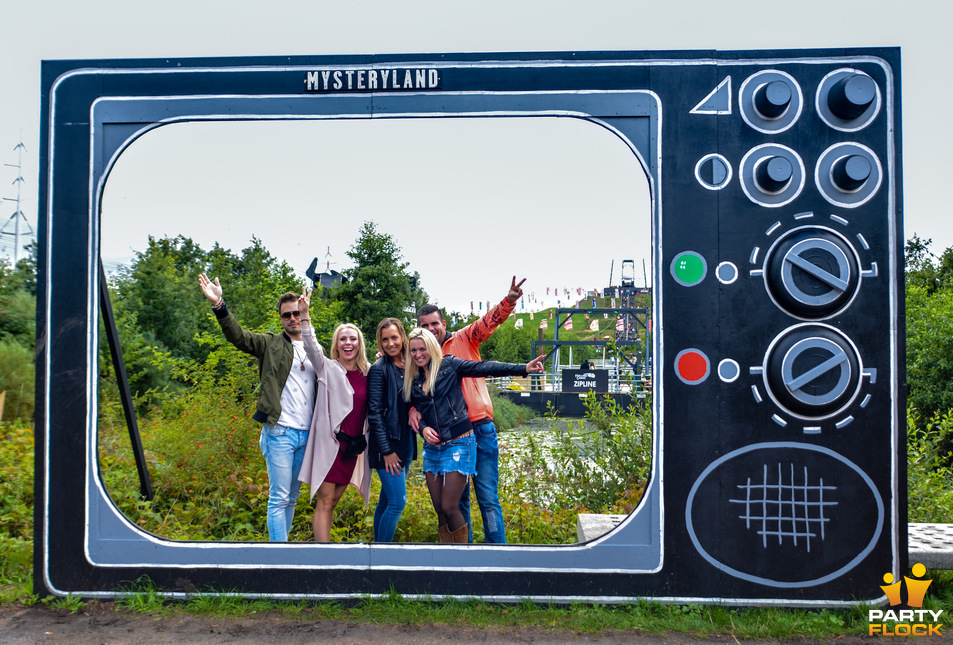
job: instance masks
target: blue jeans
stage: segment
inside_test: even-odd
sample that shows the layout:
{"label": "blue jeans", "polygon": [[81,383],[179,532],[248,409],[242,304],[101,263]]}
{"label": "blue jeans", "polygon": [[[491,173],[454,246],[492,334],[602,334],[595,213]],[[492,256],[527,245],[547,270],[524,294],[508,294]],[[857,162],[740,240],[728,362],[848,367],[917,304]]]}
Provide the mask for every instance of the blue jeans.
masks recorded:
{"label": "blue jeans", "polygon": [[[477,448],[476,461],[477,474],[473,478],[477,500],[483,521],[486,543],[506,544],[506,538],[502,510],[498,495],[499,461],[499,450],[495,425],[491,421],[481,423],[474,427]],[[469,527],[469,542],[473,541],[470,507],[470,487],[468,483],[461,498],[459,507]]]}
{"label": "blue jeans", "polygon": [[293,518],[296,503],[299,496],[301,483],[298,479],[308,438],[308,431],[264,424],[261,433],[260,446],[266,462],[269,480],[269,496],[267,508],[267,527],[270,541],[287,541]]}
{"label": "blue jeans", "polygon": [[375,511],[373,523],[374,542],[392,542],[396,531],[397,525],[407,502],[406,479],[410,463],[402,465],[401,475],[392,475],[385,469],[376,469],[381,482],[380,496]]}

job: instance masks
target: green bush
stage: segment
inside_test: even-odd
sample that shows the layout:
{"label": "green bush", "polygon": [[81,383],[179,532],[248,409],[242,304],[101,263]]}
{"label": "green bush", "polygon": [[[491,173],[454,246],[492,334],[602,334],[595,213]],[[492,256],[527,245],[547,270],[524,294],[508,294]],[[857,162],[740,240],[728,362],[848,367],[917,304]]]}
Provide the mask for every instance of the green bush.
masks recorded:
{"label": "green bush", "polygon": [[21,539],[32,538],[33,508],[33,486],[34,464],[33,457],[34,437],[32,428],[17,422],[0,424],[0,535]]}
{"label": "green bush", "polygon": [[923,430],[919,429],[920,423],[912,407],[908,412],[907,427],[908,512],[908,519],[912,522],[943,523],[953,522],[953,470],[949,465],[953,460],[953,456],[944,446],[950,445],[953,438],[953,411],[940,415],[934,415]]}
{"label": "green bush", "polygon": [[551,419],[548,437],[527,436],[524,448],[501,455],[501,468],[515,475],[512,485],[519,498],[534,506],[556,512],[562,509],[573,509],[575,513],[630,513],[641,498],[651,466],[651,434],[650,405],[622,410],[608,396],[602,399],[591,393],[586,399],[587,414],[584,420]]}
{"label": "green bush", "polygon": [[13,421],[17,420],[28,423],[32,422],[34,410],[35,358],[31,349],[14,341],[5,339],[0,341],[0,392],[6,392],[2,415],[2,421]]}
{"label": "green bush", "polygon": [[508,399],[498,394],[498,388],[494,385],[490,385],[489,390],[491,395],[493,407],[493,418],[497,431],[506,431],[523,425],[536,416],[532,408],[514,403]]}

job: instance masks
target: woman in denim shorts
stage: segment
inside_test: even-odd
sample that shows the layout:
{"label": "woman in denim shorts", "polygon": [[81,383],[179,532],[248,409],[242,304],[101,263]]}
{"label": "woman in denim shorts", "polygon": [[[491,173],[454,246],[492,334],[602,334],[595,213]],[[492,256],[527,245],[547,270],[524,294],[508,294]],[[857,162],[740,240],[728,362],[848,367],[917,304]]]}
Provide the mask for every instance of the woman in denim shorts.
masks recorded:
{"label": "woman in denim shorts", "polygon": [[439,542],[467,543],[468,539],[468,527],[459,508],[459,501],[470,475],[476,475],[476,445],[462,388],[462,377],[517,376],[542,371],[543,355],[526,364],[517,364],[488,361],[468,361],[451,356],[443,356],[434,334],[422,328],[415,328],[408,336],[408,351],[405,359],[404,398],[411,403],[421,415],[419,432],[425,440],[423,466],[428,488],[438,521]]}

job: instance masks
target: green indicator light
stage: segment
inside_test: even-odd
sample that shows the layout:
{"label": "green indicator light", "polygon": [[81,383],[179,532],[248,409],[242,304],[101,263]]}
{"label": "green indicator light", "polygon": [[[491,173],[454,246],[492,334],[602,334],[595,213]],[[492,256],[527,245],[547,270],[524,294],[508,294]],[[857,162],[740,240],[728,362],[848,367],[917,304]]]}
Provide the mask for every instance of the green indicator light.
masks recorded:
{"label": "green indicator light", "polygon": [[674,259],[671,264],[670,270],[673,277],[678,283],[684,286],[693,286],[701,282],[705,277],[707,273],[707,263],[701,255],[692,251],[685,251],[677,255]]}

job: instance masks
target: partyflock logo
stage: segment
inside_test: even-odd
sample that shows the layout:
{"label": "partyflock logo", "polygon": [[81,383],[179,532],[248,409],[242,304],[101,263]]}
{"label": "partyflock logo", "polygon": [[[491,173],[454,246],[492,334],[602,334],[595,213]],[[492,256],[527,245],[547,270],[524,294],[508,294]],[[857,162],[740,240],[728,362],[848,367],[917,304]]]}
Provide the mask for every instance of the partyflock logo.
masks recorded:
{"label": "partyflock logo", "polygon": [[928,579],[922,579],[926,572],[926,567],[918,562],[911,569],[914,578],[905,576],[907,597],[906,604],[909,609],[892,609],[902,603],[902,593],[903,581],[894,581],[894,575],[889,572],[884,575],[883,579],[886,584],[881,586],[889,601],[890,609],[871,609],[868,613],[868,635],[897,636],[918,636],[935,635],[942,636],[940,618],[944,610],[921,609],[926,592],[932,581]]}

